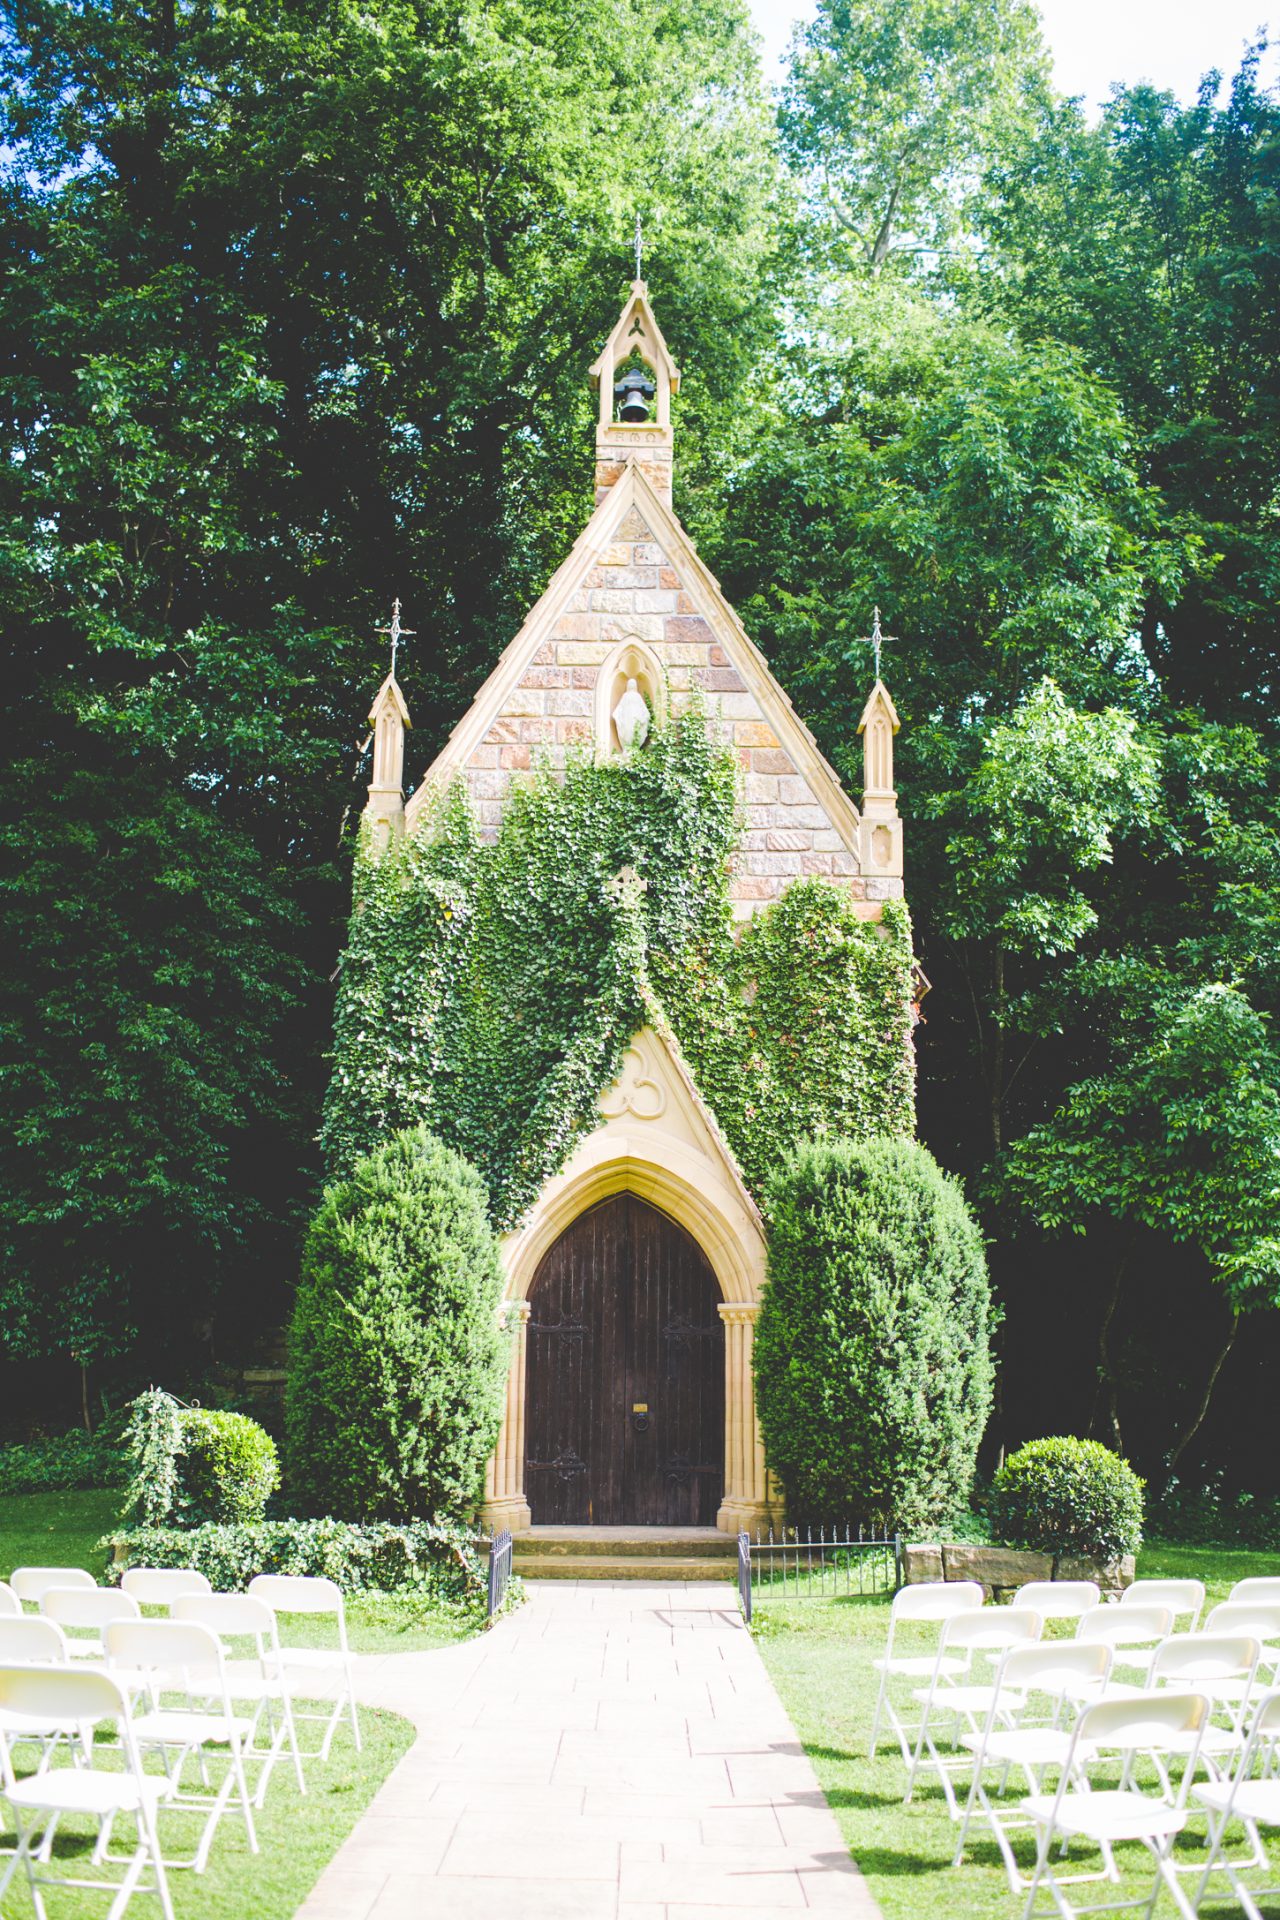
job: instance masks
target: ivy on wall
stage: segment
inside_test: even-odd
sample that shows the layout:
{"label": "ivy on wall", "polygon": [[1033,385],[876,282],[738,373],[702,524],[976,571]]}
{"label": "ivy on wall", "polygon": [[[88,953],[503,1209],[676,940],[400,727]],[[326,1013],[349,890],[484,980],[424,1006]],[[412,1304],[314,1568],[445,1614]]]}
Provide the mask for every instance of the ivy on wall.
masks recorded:
{"label": "ivy on wall", "polygon": [[752,1191],[759,1192],[782,1147],[806,1133],[909,1134],[915,1124],[909,1028],[912,941],[905,907],[891,901],[879,926],[859,922],[844,892],[823,879],[799,879],[735,939],[728,895],[728,864],[739,830],[736,760],[695,708],[653,732],[644,751],[628,759],[572,760],[562,777],[544,767],[512,792],[495,844],[481,843],[460,782],[441,795],[416,832],[377,857],[365,841],[357,854],[350,935],[340,974],[333,1066],[321,1137],[331,1175],[343,1173],[393,1131],[424,1123],[479,1167],[489,1186],[496,1226],[512,1227],[598,1119],[597,1102],[639,1025],[664,1013]]}

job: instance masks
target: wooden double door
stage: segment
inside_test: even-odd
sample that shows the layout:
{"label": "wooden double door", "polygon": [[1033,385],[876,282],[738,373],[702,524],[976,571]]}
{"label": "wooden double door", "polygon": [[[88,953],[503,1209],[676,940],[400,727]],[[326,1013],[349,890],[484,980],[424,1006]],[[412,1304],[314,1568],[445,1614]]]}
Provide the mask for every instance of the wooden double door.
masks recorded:
{"label": "wooden double door", "polygon": [[528,1326],[525,1485],[534,1524],[713,1525],[724,1492],[724,1339],[716,1278],[696,1242],[673,1220],[633,1194],[624,1191],[582,1214],[543,1257],[531,1288]]}

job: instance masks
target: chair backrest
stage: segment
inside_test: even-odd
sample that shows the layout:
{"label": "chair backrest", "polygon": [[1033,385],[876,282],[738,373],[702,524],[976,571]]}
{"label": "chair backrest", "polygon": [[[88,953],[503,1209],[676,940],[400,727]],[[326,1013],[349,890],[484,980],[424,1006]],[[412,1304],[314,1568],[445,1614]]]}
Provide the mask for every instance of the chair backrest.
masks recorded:
{"label": "chair backrest", "polygon": [[66,1664],[69,1657],[65,1635],[56,1623],[44,1617],[32,1615],[0,1617],[0,1662],[19,1664]]}
{"label": "chair backrest", "polygon": [[[344,1614],[344,1595],[335,1582],[323,1577],[261,1574],[250,1580],[247,1592],[277,1612],[304,1614]],[[903,1588],[893,1604],[905,1594],[920,1589]]]}
{"label": "chair backrest", "polygon": [[171,1611],[174,1621],[192,1622],[205,1626],[220,1638],[255,1638],[262,1652],[268,1645],[273,1649],[278,1645],[274,1613],[260,1600],[251,1594],[214,1593],[179,1595],[172,1603]]}
{"label": "chair backrest", "polygon": [[122,1576],[121,1588],[142,1606],[168,1606],[176,1598],[184,1594],[212,1592],[211,1583],[201,1572],[190,1569],[131,1567]]}
{"label": "chair backrest", "polygon": [[1151,1579],[1137,1579],[1121,1593],[1119,1603],[1122,1607],[1135,1606],[1167,1606],[1176,1617],[1187,1614],[1192,1617],[1193,1627],[1198,1620],[1205,1604],[1205,1587],[1203,1582],[1191,1578]]}
{"label": "chair backrest", "polygon": [[98,1630],[112,1621],[123,1619],[137,1619],[139,1612],[137,1601],[118,1589],[68,1587],[45,1589],[40,1602],[41,1613],[64,1628]]}
{"label": "chair backrest", "polygon": [[0,1581],[0,1617],[10,1617],[22,1614],[22,1603],[8,1582]]}
{"label": "chair backrest", "polygon": [[1205,1623],[1206,1630],[1212,1632],[1250,1635],[1264,1641],[1280,1639],[1280,1605],[1251,1604],[1247,1602],[1226,1601],[1212,1609]]}
{"label": "chair backrest", "polygon": [[130,1668],[165,1673],[167,1687],[175,1674],[216,1674],[221,1687],[224,1663],[221,1642],[209,1628],[198,1623],[151,1619],[119,1620],[107,1626],[103,1634],[108,1662]]}
{"label": "chair backrest", "polygon": [[1110,1674],[1112,1655],[1111,1648],[1102,1642],[1083,1642],[1076,1640],[1052,1640],[1008,1650],[1001,1664],[1001,1687],[1017,1693],[1038,1692],[1060,1694],[1073,1685],[1105,1684]]}
{"label": "chair backrest", "polygon": [[940,1644],[940,1652],[1005,1649],[1039,1641],[1042,1631],[1042,1618],[1031,1608],[1010,1606],[985,1608],[952,1615],[944,1624]]}
{"label": "chair backrest", "polygon": [[1205,1631],[1168,1637],[1156,1650],[1151,1671],[1151,1684],[1180,1681],[1188,1685],[1216,1680],[1252,1679],[1261,1650],[1258,1639],[1245,1635],[1230,1635]]}
{"label": "chair backrest", "polygon": [[1094,1581],[1038,1581],[1026,1583],[1015,1592],[1012,1605],[1022,1607],[1030,1607],[1044,1619],[1077,1618],[1100,1603],[1100,1589]]}
{"label": "chair backrest", "polygon": [[905,1586],[895,1595],[891,1607],[891,1625],[904,1621],[941,1621],[949,1619],[956,1614],[982,1608],[985,1596],[981,1584],[974,1582],[931,1582]]}
{"label": "chair backrest", "polygon": [[1268,1606],[1280,1606],[1280,1577],[1264,1577],[1256,1576],[1239,1580],[1232,1588],[1226,1604],[1244,1604]]}
{"label": "chair backrest", "polygon": [[1163,1640],[1172,1632],[1174,1621],[1172,1610],[1166,1605],[1134,1605],[1124,1607],[1101,1605],[1080,1617],[1076,1637],[1083,1641],[1098,1641],[1113,1647],[1140,1645]]}
{"label": "chair backrest", "polygon": [[38,1605],[45,1591],[52,1587],[69,1588],[73,1587],[94,1588],[97,1584],[86,1570],[76,1567],[23,1566],[15,1569],[10,1578],[10,1585],[21,1602]]}
{"label": "chair backrest", "polygon": [[1201,1733],[1209,1718],[1212,1704],[1205,1694],[1194,1691],[1153,1693],[1145,1690],[1132,1698],[1103,1700],[1085,1708],[1077,1724],[1077,1744],[1110,1751],[1157,1751],[1172,1738]]}
{"label": "chair backrest", "polygon": [[0,1666],[0,1711],[24,1715],[50,1729],[78,1737],[83,1727],[109,1720],[119,1723],[127,1730],[129,1716],[125,1698],[118,1682],[103,1671],[81,1666]]}

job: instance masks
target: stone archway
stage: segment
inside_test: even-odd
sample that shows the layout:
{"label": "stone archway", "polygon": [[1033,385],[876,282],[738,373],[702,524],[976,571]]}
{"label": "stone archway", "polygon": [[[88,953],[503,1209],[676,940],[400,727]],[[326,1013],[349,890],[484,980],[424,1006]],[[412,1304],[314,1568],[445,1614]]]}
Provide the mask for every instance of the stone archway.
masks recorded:
{"label": "stone archway", "polygon": [[672,1041],[647,1027],[631,1043],[620,1078],[601,1099],[601,1124],[579,1145],[562,1173],[547,1184],[526,1221],[504,1243],[508,1295],[503,1309],[515,1339],[502,1432],[487,1474],[484,1512],[487,1524],[521,1530],[533,1523],[525,1485],[528,1296],[543,1257],[572,1223],[600,1201],[623,1192],[633,1193],[675,1221],[698,1244],[722,1294],[717,1310],[724,1327],[724,1492],[715,1523],[722,1532],[767,1525],[777,1506],[767,1482],[755,1411],[752,1345],[765,1269],[763,1224],[715,1124],[693,1088]]}

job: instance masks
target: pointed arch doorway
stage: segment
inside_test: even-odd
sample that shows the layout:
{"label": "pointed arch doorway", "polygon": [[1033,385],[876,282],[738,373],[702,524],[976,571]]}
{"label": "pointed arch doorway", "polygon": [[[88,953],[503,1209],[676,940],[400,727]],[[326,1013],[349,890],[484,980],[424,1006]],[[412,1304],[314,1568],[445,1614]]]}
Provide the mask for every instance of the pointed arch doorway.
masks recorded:
{"label": "pointed arch doorway", "polygon": [[620,1191],[581,1213],[542,1256],[529,1291],[526,1337],[525,1490],[534,1524],[714,1526],[724,1493],[725,1369],[721,1291],[711,1265],[691,1235],[668,1215],[632,1191]]}

